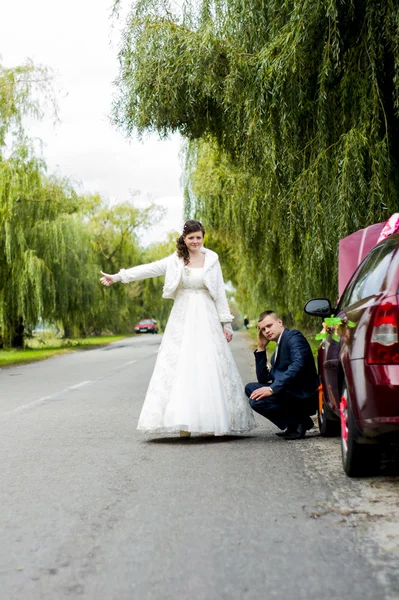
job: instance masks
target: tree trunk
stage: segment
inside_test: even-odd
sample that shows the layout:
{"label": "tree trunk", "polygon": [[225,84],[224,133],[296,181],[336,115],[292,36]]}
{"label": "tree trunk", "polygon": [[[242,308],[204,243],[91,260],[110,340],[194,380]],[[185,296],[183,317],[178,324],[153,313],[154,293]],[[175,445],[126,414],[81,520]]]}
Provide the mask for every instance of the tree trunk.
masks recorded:
{"label": "tree trunk", "polygon": [[66,338],[72,338],[72,328],[70,326],[66,325],[64,325],[64,333],[63,337]]}
{"label": "tree trunk", "polygon": [[24,348],[24,333],[25,329],[22,317],[20,317],[18,323],[15,327],[12,339],[11,345],[13,348],[22,349]]}

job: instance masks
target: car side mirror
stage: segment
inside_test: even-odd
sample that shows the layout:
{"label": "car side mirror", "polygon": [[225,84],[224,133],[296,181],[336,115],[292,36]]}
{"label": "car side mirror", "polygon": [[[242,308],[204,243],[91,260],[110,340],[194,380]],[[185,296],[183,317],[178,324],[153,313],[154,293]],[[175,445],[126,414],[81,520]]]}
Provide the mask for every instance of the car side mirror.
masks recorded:
{"label": "car side mirror", "polygon": [[318,316],[323,318],[330,317],[333,311],[332,310],[331,304],[329,300],[325,298],[317,298],[309,300],[305,305],[304,308],[305,313],[312,316]]}

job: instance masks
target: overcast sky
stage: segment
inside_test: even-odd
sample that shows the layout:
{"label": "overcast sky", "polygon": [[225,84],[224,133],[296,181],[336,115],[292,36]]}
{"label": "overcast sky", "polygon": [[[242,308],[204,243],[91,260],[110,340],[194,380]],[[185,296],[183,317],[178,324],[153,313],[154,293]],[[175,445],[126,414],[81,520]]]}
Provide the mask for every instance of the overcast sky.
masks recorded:
{"label": "overcast sky", "polygon": [[140,190],[142,199],[148,198],[166,207],[168,212],[161,225],[153,229],[149,235],[150,242],[162,239],[167,231],[180,229],[182,224],[183,195],[180,183],[182,168],[180,156],[181,141],[178,136],[162,142],[153,136],[140,143],[137,139],[128,142],[109,122],[112,98],[115,92],[112,82],[117,74],[117,54],[119,36],[109,17],[112,0],[70,0],[66,3],[52,0],[20,0],[2,5],[0,28],[0,53],[2,65],[9,67],[19,65],[28,58],[52,68],[55,73],[55,88],[60,91],[58,95],[60,123],[54,126],[50,117],[31,127],[31,133],[44,141],[43,153],[51,172],[70,177],[81,185],[81,191],[98,192],[112,201],[129,200],[132,191]]}

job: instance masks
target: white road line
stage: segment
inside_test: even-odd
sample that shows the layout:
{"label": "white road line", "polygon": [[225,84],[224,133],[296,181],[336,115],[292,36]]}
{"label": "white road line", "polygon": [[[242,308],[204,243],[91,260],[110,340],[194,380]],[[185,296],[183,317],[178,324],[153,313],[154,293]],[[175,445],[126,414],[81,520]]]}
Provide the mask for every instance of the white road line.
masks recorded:
{"label": "white road line", "polygon": [[47,396],[42,398],[41,398],[31,403],[24,405],[18,407],[8,412],[2,414],[1,417],[8,416],[8,415],[24,411],[25,409],[41,403],[54,397],[55,396]]}
{"label": "white road line", "polygon": [[[70,386],[61,391],[49,396],[42,397],[32,402],[18,407],[6,413],[0,414],[0,418],[21,412],[46,401],[53,399],[66,393],[72,390],[76,390],[89,384],[95,383],[109,376],[109,372],[108,374],[102,376],[95,380],[86,380],[72,386]],[[111,373],[119,370],[126,366],[133,364],[137,362],[136,360],[132,360],[125,363],[111,370],[110,374]]]}
{"label": "white road line", "polygon": [[86,381],[84,381],[80,383],[70,387],[66,390],[64,391],[71,390],[77,389],[86,385],[93,382],[90,380]]}
{"label": "white road line", "polygon": [[92,382],[93,381],[84,381],[80,383],[73,386],[68,387],[63,390],[52,395],[43,397],[30,403],[20,406],[8,412],[1,415],[1,417],[16,413],[21,412],[36,405],[46,401],[57,397],[71,390],[77,389]]}
{"label": "white road line", "polygon": [[101,381],[105,380],[109,377],[111,373],[115,373],[122,370],[127,366],[128,366],[137,362],[137,360],[133,360],[122,364],[114,368],[109,372],[104,373],[104,374],[94,381]]}

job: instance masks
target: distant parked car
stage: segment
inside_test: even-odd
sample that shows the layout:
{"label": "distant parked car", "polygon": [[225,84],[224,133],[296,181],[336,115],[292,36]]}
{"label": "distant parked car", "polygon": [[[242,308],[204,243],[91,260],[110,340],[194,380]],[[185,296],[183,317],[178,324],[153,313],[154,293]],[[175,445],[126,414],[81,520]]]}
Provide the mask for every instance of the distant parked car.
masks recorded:
{"label": "distant parked car", "polygon": [[135,326],[135,332],[138,333],[148,333],[157,334],[159,330],[158,327],[157,322],[156,320],[151,318],[152,319],[143,319],[137,322]]}
{"label": "distant parked car", "polygon": [[328,332],[327,338],[323,340],[318,351],[318,367],[321,380],[318,417],[321,436],[341,435],[342,461],[346,475],[353,476],[372,474],[378,468],[382,444],[390,442],[399,443],[399,287],[399,234],[393,234],[371,249],[354,273],[342,294],[337,307],[333,309],[328,298],[319,298],[308,301],[305,306],[305,313],[325,318],[333,315],[341,319],[342,324],[335,333],[339,341],[333,339],[333,331]]}

